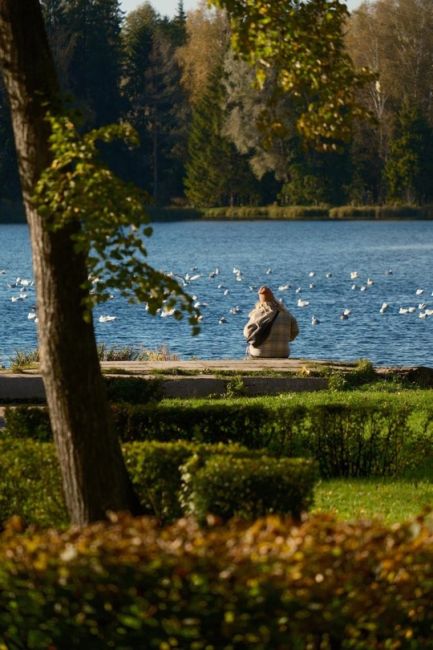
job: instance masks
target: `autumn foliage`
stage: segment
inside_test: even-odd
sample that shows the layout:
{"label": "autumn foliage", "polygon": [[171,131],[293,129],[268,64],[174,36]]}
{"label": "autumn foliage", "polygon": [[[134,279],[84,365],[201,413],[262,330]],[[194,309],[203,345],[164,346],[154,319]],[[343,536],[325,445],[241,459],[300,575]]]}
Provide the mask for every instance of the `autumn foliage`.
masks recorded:
{"label": "autumn foliage", "polygon": [[226,527],[199,528],[192,520],[181,520],[171,528],[160,530],[152,519],[124,517],[78,530],[20,533],[20,520],[12,520],[0,540],[0,643],[2,648],[93,648],[145,648],[213,650],[249,648],[267,650],[352,648],[369,650],[383,648],[432,648],[433,534],[431,515],[390,529],[374,522],[338,523],[329,516],[313,516],[297,527],[291,520],[268,517],[251,525],[234,521]]}

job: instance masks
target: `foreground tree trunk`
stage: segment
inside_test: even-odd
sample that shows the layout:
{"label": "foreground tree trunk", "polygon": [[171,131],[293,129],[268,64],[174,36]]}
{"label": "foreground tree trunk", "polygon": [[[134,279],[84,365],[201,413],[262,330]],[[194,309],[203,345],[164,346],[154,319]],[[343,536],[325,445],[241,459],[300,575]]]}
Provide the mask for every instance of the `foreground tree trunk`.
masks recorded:
{"label": "foreground tree trunk", "polygon": [[50,128],[45,118],[47,111],[56,114],[61,110],[59,87],[46,36],[38,0],[0,0],[0,61],[11,107],[14,132],[27,219],[29,224],[38,303],[40,357],[50,416],[60,463],[67,506],[72,522],[79,525],[104,518],[108,510],[127,510],[137,514],[138,505],[125,468],[119,443],[110,426],[108,408],[97,353],[93,324],[85,322],[83,316],[83,284],[87,276],[85,257],[75,252],[71,239],[72,227],[54,232],[32,206],[31,197],[35,183],[50,161],[49,138]]}

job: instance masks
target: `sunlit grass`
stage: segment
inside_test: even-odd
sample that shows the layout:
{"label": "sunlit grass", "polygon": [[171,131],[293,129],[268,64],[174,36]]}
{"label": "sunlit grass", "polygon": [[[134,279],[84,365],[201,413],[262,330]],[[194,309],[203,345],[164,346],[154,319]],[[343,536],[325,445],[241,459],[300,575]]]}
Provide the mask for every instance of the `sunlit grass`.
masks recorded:
{"label": "sunlit grass", "polygon": [[427,507],[433,508],[433,481],[410,479],[394,479],[373,478],[369,479],[344,479],[321,481],[316,488],[314,506],[311,512],[326,511],[335,513],[338,518],[343,520],[380,518],[388,524],[400,522],[418,515],[421,511]]}

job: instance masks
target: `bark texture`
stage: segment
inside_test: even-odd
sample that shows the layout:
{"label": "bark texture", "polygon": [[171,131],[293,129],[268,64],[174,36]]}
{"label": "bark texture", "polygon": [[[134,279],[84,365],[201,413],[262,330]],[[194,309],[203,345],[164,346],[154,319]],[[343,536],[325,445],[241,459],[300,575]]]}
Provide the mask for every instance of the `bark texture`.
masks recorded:
{"label": "bark texture", "polygon": [[52,426],[61,467],[65,497],[72,522],[80,525],[104,518],[108,510],[128,510],[136,514],[139,508],[125,468],[119,443],[111,428],[107,402],[97,354],[93,324],[84,322],[82,305],[83,291],[82,287],[87,275],[85,259],[74,251],[71,239],[72,227],[53,232],[32,206],[31,197],[35,183],[50,160],[49,139],[50,127],[45,118],[47,111],[56,114],[61,110],[60,94],[55,69],[49,48],[38,0],[0,0],[0,61],[11,107],[23,194],[30,231],[34,271],[38,302],[40,358]]}

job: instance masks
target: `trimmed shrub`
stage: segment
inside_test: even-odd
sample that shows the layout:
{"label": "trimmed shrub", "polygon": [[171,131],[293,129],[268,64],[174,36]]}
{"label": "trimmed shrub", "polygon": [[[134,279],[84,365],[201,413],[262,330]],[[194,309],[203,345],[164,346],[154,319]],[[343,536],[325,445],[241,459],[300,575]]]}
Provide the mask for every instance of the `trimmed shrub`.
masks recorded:
{"label": "trimmed shrub", "polygon": [[5,436],[15,438],[31,439],[43,442],[52,440],[53,439],[47,408],[40,406],[35,406],[19,405],[21,406],[6,407],[5,412],[5,419],[6,427],[1,433],[3,438]]}
{"label": "trimmed shrub", "polygon": [[40,443],[30,440],[0,440],[0,524],[13,515],[17,515],[23,518],[26,522],[43,526],[55,525],[59,527],[68,524],[68,517],[64,501],[58,463],[53,444],[47,443]]}
{"label": "trimmed shrub", "polygon": [[[334,392],[290,395],[277,397],[216,400],[164,400],[158,404],[139,406],[124,404],[112,405],[112,411],[116,431],[123,441],[146,440],[172,441],[183,440],[208,443],[233,442],[251,449],[266,449],[267,453],[282,456],[317,459],[322,477],[355,477],[399,475],[407,471],[431,464],[433,457],[433,395],[431,391],[414,390],[399,393],[363,392],[338,393]],[[17,407],[6,412],[6,436],[32,436],[31,426],[27,422],[27,414],[31,420],[33,410],[28,407]],[[51,436],[46,428],[44,436]],[[42,435],[38,428],[40,440]]]}
{"label": "trimmed shrub", "polygon": [[52,648],[106,650],[167,649],[198,650],[306,650],[317,647],[321,650],[366,650],[392,648],[404,650],[433,649],[433,537],[431,519],[418,520],[390,528],[371,522],[336,523],[330,516],[314,516],[295,528],[291,520],[268,517],[250,525],[234,520],[227,526],[201,530],[191,520],[183,520],[162,532],[150,518],[119,517],[110,524],[101,523],[60,534],[53,530],[42,533],[20,534],[15,519],[0,539],[0,637],[3,647],[42,650]]}
{"label": "trimmed shrub", "polygon": [[123,377],[111,376],[109,377],[104,377],[107,393],[107,397],[110,402],[122,402],[138,404],[146,404],[150,402],[161,401],[163,394],[162,387],[162,383],[160,379],[146,379],[138,377]]}
{"label": "trimmed shrub", "polygon": [[182,478],[182,467],[193,457],[201,459],[202,463],[216,455],[220,456],[224,455],[232,459],[237,457],[264,458],[261,451],[251,451],[236,445],[214,444],[200,444],[182,441],[167,443],[148,441],[124,444],[123,449],[127,468],[141,502],[147,513],[158,517],[162,522],[172,521],[184,514],[181,500]]}
{"label": "trimmed shrub", "polygon": [[197,457],[193,457],[183,468],[184,490],[184,508],[203,522],[209,513],[226,520],[234,516],[252,520],[268,514],[290,514],[298,520],[303,511],[307,510],[312,503],[314,486],[318,478],[317,466],[313,462],[301,459],[279,459],[263,456],[252,458],[233,457],[232,455],[216,455],[208,459],[201,467]]}
{"label": "trimmed shrub", "polygon": [[[183,468],[192,458],[204,465],[213,459],[226,458],[224,476],[229,485],[233,485],[240,479],[235,475],[238,470],[237,460],[254,462],[257,467],[263,466],[268,467],[273,460],[258,450],[248,450],[236,445],[205,445],[181,441],[172,443],[148,442],[127,443],[123,447],[125,462],[132,481],[146,513],[157,517],[163,522],[173,521],[183,515],[187,504],[184,498],[186,490],[182,490]],[[47,526],[64,526],[68,519],[63,497],[59,467],[53,445],[49,443],[40,443],[29,440],[5,440],[0,440],[0,523],[13,515],[20,515],[26,522]],[[231,513],[243,513],[245,517],[257,511],[262,514],[275,509],[272,502],[253,491],[260,488],[258,479],[249,492],[235,491],[230,496]],[[300,464],[293,463],[298,484],[296,495],[293,490],[288,510],[283,497],[278,500],[278,512],[300,512],[308,506],[310,501],[309,490],[310,463],[306,463],[303,472]],[[204,489],[207,479],[201,476],[199,489],[193,486],[195,495]],[[262,504],[259,509],[253,511],[250,502],[252,497]],[[280,469],[277,461],[272,465],[274,471],[285,472],[291,465]],[[204,520],[206,504],[203,500],[200,510],[200,518]],[[210,487],[208,493],[215,492],[215,488]],[[281,476],[281,481],[290,481]]]}

